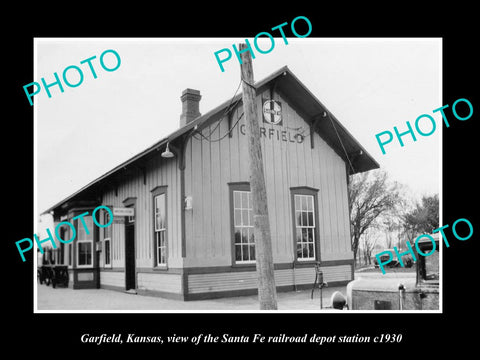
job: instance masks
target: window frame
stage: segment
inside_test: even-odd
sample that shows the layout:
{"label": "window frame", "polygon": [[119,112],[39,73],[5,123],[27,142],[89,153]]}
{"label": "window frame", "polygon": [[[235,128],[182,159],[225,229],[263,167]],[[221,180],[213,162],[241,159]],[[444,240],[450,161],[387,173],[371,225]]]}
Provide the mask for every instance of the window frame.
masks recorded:
{"label": "window frame", "polygon": [[[93,268],[93,255],[94,257],[93,241],[91,240],[78,240],[77,243],[77,260],[76,258],[77,263],[76,267],[79,268]],[[91,256],[91,263],[89,264],[80,264],[80,244],[87,244],[90,246]]]}
{"label": "window frame", "polygon": [[[83,227],[84,226],[81,220],[75,220],[76,222],[75,226],[76,226],[77,239],[76,240],[76,268],[94,268],[94,258],[95,254],[94,243],[94,236],[93,219],[92,215],[87,215],[83,217],[85,218],[89,217],[92,218],[92,227],[93,228],[89,229],[91,235],[91,239],[80,239],[78,235],[79,233],[79,226]],[[80,264],[79,259],[80,261],[80,244],[84,244],[82,243],[90,244],[91,255],[90,260],[91,260],[90,264]]]}
{"label": "window frame", "polygon": [[[230,220],[231,242],[231,260],[232,266],[237,267],[241,267],[256,266],[256,247],[255,242],[253,242],[255,259],[251,260],[236,260],[236,248],[237,246],[235,240],[235,228],[237,227],[235,223],[235,210],[238,208],[235,208],[235,192],[247,192],[251,194],[250,184],[247,182],[240,182],[238,183],[229,183],[229,190],[230,202],[229,206],[230,210]],[[253,207],[252,209],[252,224],[247,226],[242,224],[242,227],[249,228],[253,233]],[[249,247],[252,245],[249,241],[247,243]]]}
{"label": "window frame", "polygon": [[[102,228],[103,232],[102,237],[103,235],[103,267],[106,268],[112,268],[112,234],[113,230],[111,225],[113,224],[113,220],[111,224],[107,227]],[[103,213],[102,219],[103,221],[102,225],[108,224],[111,219],[109,219],[110,215],[109,211],[104,210]],[[108,249],[109,247],[108,256],[108,264],[107,261],[107,241],[108,243]],[[109,237],[105,237],[108,232]]]}
{"label": "window frame", "polygon": [[[293,248],[293,256],[295,264],[311,264],[321,260],[320,248],[319,225],[318,196],[318,189],[305,186],[299,187],[290,187],[291,197],[292,230]],[[297,228],[296,215],[297,211],[302,211],[301,209],[297,210],[295,206],[295,196],[311,196],[313,200],[313,217],[314,226],[312,227],[308,225],[300,228],[311,228],[314,238],[313,245],[314,257],[304,259],[298,257],[297,250]]]}
{"label": "window frame", "polygon": [[67,246],[67,254],[68,252],[67,260],[67,264],[68,268],[73,268],[73,258],[74,260],[73,253],[73,246],[75,246],[71,243],[68,243]]}
{"label": "window frame", "polygon": [[[153,214],[152,218],[153,222],[152,227],[153,234],[152,239],[153,239],[152,243],[153,251],[152,255],[153,261],[153,269],[168,269],[168,205],[168,197],[167,186],[158,186],[151,191],[152,195],[152,202]],[[156,221],[157,212],[156,211],[156,199],[161,196],[164,196],[164,207],[165,217],[164,228],[157,230]],[[157,234],[160,234],[163,233],[164,239],[164,245],[160,247],[164,248],[164,263],[159,262],[159,248],[158,244],[159,238],[157,238]]]}

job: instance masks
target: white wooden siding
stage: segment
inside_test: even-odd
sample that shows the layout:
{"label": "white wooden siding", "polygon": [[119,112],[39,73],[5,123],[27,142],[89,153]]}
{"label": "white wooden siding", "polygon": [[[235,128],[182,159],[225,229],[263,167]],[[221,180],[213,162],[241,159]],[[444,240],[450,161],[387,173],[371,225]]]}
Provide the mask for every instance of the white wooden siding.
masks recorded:
{"label": "white wooden siding", "polygon": [[[257,276],[255,271],[244,271],[242,272],[225,272],[202,274],[192,274],[188,275],[188,294],[251,289],[257,288]],[[280,286],[313,284],[315,279],[315,268],[299,268],[295,269],[288,269],[274,270],[276,286]],[[324,275],[324,281],[328,282],[353,280],[351,276],[351,265],[338,265],[334,266],[320,267]]]}
{"label": "white wooden siding", "polygon": [[182,280],[181,275],[177,274],[166,274],[144,273],[138,273],[137,276],[138,286],[137,286],[139,290],[144,290],[157,291],[180,294],[182,291]]}
{"label": "white wooden siding", "polygon": [[[353,258],[350,244],[346,173],[345,163],[318,134],[314,134],[314,149],[311,149],[308,124],[276,93],[273,98],[282,102],[283,126],[260,123],[266,130],[267,136],[261,137],[269,210],[274,261],[278,263],[293,261],[294,257],[291,198],[290,187],[306,186],[318,189],[318,231],[320,238],[320,252],[322,260],[340,260]],[[244,116],[232,132],[232,137],[227,136],[219,142],[209,142],[198,136],[190,140],[187,147],[185,178],[185,195],[193,198],[193,209],[186,212],[186,235],[187,241],[185,265],[189,267],[204,266],[227,266],[231,264],[231,242],[229,188],[228,182],[249,182],[247,136],[241,133],[240,126],[246,122]],[[298,132],[290,129],[301,128],[305,137],[302,143],[283,141],[277,138],[277,130],[288,130],[292,136]],[[214,125],[203,130],[206,137],[213,130],[211,140],[218,139],[228,131],[228,121],[224,118],[214,131]],[[242,107],[237,107],[233,115],[232,125],[243,112]],[[261,102],[262,94],[258,94],[257,99],[258,116],[261,116],[262,106]],[[269,128],[275,129],[275,133],[271,138],[267,137]],[[267,91],[264,96],[269,97]]]}
{"label": "white wooden siding", "polygon": [[[116,196],[115,189],[111,188],[103,194],[102,204],[117,207],[124,207],[123,201],[130,197],[136,197],[135,210],[135,241],[136,267],[144,267],[151,268],[153,264],[153,199],[151,190],[158,186],[167,186],[167,231],[168,263],[174,267],[182,263],[181,256],[180,183],[180,177],[177,166],[177,159],[162,159],[159,151],[157,156],[146,163],[146,180],[144,185],[142,172],[138,169],[129,169],[130,173],[119,183]],[[125,224],[113,222],[112,227],[112,268],[124,267],[125,259]]]}
{"label": "white wooden siding", "polygon": [[123,289],[125,288],[125,277],[124,272],[100,271],[100,285],[103,286],[110,286],[117,287]]}

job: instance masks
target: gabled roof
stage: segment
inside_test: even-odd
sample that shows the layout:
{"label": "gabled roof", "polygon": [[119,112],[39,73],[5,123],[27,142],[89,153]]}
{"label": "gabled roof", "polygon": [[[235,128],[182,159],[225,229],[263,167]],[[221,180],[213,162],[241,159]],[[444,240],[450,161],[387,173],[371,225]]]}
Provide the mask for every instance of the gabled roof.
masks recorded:
{"label": "gabled roof", "polygon": [[[284,66],[262,80],[255,82],[255,90],[259,93],[272,86],[287,99],[289,104],[310,124],[314,126],[315,131],[331,146],[338,155],[344,159],[348,166],[349,174],[353,174],[379,168],[379,164],[374,159],[347,130],[286,66]],[[243,94],[239,93],[233,99],[229,99],[215,108],[200,116],[126,161],[109,171],[43,212],[44,214],[59,208],[66,203],[91,189],[100,183],[113,176],[121,170],[132,164],[138,162],[143,158],[181,137],[221,119],[224,115],[224,110],[231,104],[241,100]]]}

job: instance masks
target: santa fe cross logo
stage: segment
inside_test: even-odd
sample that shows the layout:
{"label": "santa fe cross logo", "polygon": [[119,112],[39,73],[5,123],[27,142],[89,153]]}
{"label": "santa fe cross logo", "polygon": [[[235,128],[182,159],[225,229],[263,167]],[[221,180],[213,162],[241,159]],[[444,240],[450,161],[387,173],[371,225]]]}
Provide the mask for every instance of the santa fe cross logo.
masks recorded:
{"label": "santa fe cross logo", "polygon": [[282,112],[281,103],[277,101],[273,100],[265,100],[263,103],[263,114],[264,122],[271,124],[278,125],[282,125]]}

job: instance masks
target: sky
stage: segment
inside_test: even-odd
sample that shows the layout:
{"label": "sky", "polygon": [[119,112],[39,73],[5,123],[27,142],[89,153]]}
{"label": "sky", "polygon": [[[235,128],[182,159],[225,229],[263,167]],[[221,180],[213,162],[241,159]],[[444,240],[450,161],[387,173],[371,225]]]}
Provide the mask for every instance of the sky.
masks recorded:
{"label": "sky", "polygon": [[[200,112],[205,113],[232,97],[239,84],[240,66],[235,56],[223,64],[226,71],[221,71],[214,56],[214,52],[228,47],[233,53],[232,44],[244,43],[245,38],[149,38],[107,39],[35,38],[34,81],[40,82],[43,77],[47,84],[54,81],[54,72],[61,76],[66,67],[73,65],[82,68],[84,80],[77,88],[65,86],[63,94],[56,85],[51,87],[51,99],[43,90],[34,97],[36,216],[97,178],[179,128],[181,108],[180,95],[186,87],[201,91]],[[442,105],[442,43],[440,38],[308,38],[288,38],[288,45],[280,38],[276,38],[273,50],[265,55],[256,52],[253,60],[254,78],[258,81],[286,65],[347,129],[389,174],[390,179],[405,185],[412,197],[441,192],[441,114],[431,112]],[[424,137],[417,135],[417,142],[404,135],[405,147],[400,147],[397,140],[386,146],[386,155],[382,153],[374,135],[397,126],[400,131],[405,131],[407,120],[413,125],[421,114],[430,114],[436,121],[438,127],[432,135]],[[99,62],[100,54],[109,49],[115,50],[121,58],[119,69],[110,72],[104,71]],[[88,66],[79,62],[96,55],[92,62],[97,76],[95,80]],[[115,67],[116,61],[110,52],[104,58],[107,67]],[[79,81],[74,70],[68,72],[68,79],[73,83]],[[260,48],[268,49],[270,42],[259,41]],[[426,132],[432,127],[425,122],[419,126]]]}

